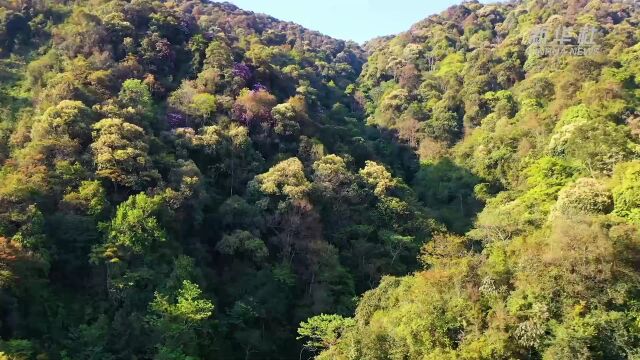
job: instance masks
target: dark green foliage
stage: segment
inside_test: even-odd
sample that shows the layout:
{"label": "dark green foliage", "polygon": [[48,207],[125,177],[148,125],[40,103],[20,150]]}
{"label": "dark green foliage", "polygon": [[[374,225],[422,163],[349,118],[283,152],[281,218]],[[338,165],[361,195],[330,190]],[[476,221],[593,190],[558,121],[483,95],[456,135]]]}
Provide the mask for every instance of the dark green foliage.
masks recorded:
{"label": "dark green foliage", "polygon": [[[153,0],[25,1],[0,0],[0,359],[162,359],[166,360],[319,358],[324,359],[634,359],[639,357],[640,151],[638,11],[619,1],[519,1],[489,5],[469,1],[414,25],[409,32],[372,41],[363,47],[225,4],[198,0],[157,1]],[[591,56],[539,56],[527,50],[532,28],[544,23],[579,28],[590,23],[598,28],[602,54]]]}
{"label": "dark green foliage", "polygon": [[[365,126],[353,89],[365,59],[361,47],[225,4],[196,1],[94,1],[74,4],[58,0],[41,2],[0,1],[0,234],[2,257],[0,264],[0,357],[66,359],[208,359],[291,358],[300,353],[295,331],[300,321],[322,312],[353,313],[355,295],[373,286],[385,273],[401,274],[416,268],[418,249],[428,238],[435,223],[424,213],[398,175],[410,175],[416,168],[415,156],[389,134]],[[357,172],[369,161],[392,163],[399,153],[406,158],[385,175],[399,186],[377,196]],[[332,206],[344,200],[345,204],[335,213]]]}
{"label": "dark green foliage", "polygon": [[475,190],[480,181],[478,177],[467,170],[458,166],[450,160],[446,158],[434,163],[423,163],[414,180],[414,185],[419,199],[428,207],[438,214],[439,219],[447,225],[450,230],[460,233],[464,232],[470,228],[475,215],[482,207]]}
{"label": "dark green foliage", "polygon": [[[539,1],[518,1],[499,4],[464,3],[414,25],[409,32],[371,44],[371,54],[358,83],[371,123],[393,130],[420,154],[422,165],[412,182],[416,194],[434,216],[460,235],[436,233],[422,249],[421,259],[426,269],[411,276],[387,278],[361,298],[349,327],[334,326],[333,318],[314,317],[300,326],[311,347],[323,350],[317,359],[632,359],[640,355],[637,296],[640,290],[638,256],[640,249],[638,222],[638,164],[640,139],[636,130],[638,77],[638,34],[635,30],[640,14],[632,4],[616,1],[587,2]],[[579,27],[594,25],[601,34],[602,55],[589,56],[535,56],[527,41],[537,25]],[[387,243],[398,243],[402,236],[386,233]],[[367,178],[386,179],[371,171]],[[618,13],[613,23],[605,14]],[[435,69],[427,65],[435,57]]]}

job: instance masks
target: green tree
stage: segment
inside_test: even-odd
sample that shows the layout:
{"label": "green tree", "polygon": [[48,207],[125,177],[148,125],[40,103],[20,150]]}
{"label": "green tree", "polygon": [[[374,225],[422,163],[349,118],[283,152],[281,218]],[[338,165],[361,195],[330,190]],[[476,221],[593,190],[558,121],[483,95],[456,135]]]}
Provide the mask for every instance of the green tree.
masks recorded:
{"label": "green tree", "polygon": [[301,323],[298,329],[298,339],[307,339],[305,346],[313,351],[320,351],[328,348],[336,344],[341,335],[351,327],[356,325],[354,319],[349,318],[345,318],[339,315],[330,315],[322,314],[309,318],[308,320]]}
{"label": "green tree", "polygon": [[83,181],[77,191],[66,194],[63,199],[64,206],[74,210],[94,216],[99,216],[103,214],[108,205],[108,201],[106,198],[106,192],[99,181],[93,180],[95,181]]}
{"label": "green tree", "polygon": [[93,135],[94,141],[91,146],[93,153],[98,176],[109,180],[115,185],[120,185],[136,189],[140,188],[146,183],[157,178],[157,174],[153,169],[148,152],[148,147],[143,129],[133,124],[128,123],[120,119],[103,119],[93,126],[94,131]]}
{"label": "green tree", "polygon": [[[151,313],[147,316],[147,320],[152,329],[156,332],[160,340],[157,345],[158,351],[158,357],[173,359],[178,354],[185,352],[189,353],[195,351],[198,341],[197,334],[205,329],[206,322],[213,314],[214,304],[202,296],[202,292],[197,284],[184,280],[180,289],[174,294],[167,296],[156,291],[154,299],[149,305]],[[185,355],[179,359],[189,359]],[[169,357],[169,353],[174,354]]]}
{"label": "green tree", "polygon": [[[249,187],[250,191],[259,192],[277,201],[274,205],[279,208],[284,204],[290,204],[294,201],[304,199],[309,193],[311,186],[304,173],[303,165],[298,158],[290,158],[275,165],[267,172],[258,176],[250,183]],[[267,206],[269,203],[266,198],[258,202],[262,206]]]}
{"label": "green tree", "polygon": [[154,106],[153,101],[149,87],[140,80],[136,79],[127,79],[122,85],[122,87],[118,95],[118,103],[124,112],[123,116],[128,120],[141,126],[147,126],[154,116]]}
{"label": "green tree", "polygon": [[637,151],[637,145],[630,141],[628,129],[602,119],[576,118],[558,124],[557,128],[548,146],[550,152],[555,155],[566,156],[580,160],[592,173],[601,172],[610,173],[616,163],[630,159]]}
{"label": "green tree", "polygon": [[274,130],[276,134],[284,137],[288,137],[297,136],[300,130],[300,125],[299,125],[295,108],[290,103],[285,103],[274,106],[271,111],[271,115],[275,122]]}
{"label": "green tree", "polygon": [[589,178],[581,178],[571,185],[560,191],[557,202],[555,206],[555,211],[565,215],[592,214],[605,214],[610,212],[613,208],[613,199],[610,191],[597,180]]}
{"label": "green tree", "polygon": [[640,224],[640,163],[636,161],[632,162],[619,164],[615,169],[613,178],[614,182],[613,190],[614,208],[614,214],[628,219],[635,224]]}
{"label": "green tree", "polygon": [[[162,200],[159,196],[150,197],[143,193],[132,196],[126,201],[118,206],[116,213],[107,229],[107,247],[106,251],[112,251],[110,247],[114,247],[125,254],[129,253],[138,254],[143,254],[154,244],[158,242],[166,241],[166,233],[161,227],[157,218],[158,213],[162,205]],[[118,255],[113,253],[112,259],[117,259]]]}
{"label": "green tree", "polygon": [[258,264],[268,256],[268,249],[262,240],[256,237],[250,232],[241,230],[237,230],[229,234],[225,234],[222,238],[221,241],[216,244],[216,250],[221,253],[227,255],[236,255],[244,254]]}
{"label": "green tree", "polygon": [[194,115],[201,117],[203,123],[215,113],[216,109],[216,99],[213,95],[206,93],[201,93],[195,95],[192,99],[190,106]]}
{"label": "green tree", "polygon": [[232,65],[232,61],[231,50],[227,44],[223,40],[219,39],[211,42],[208,46],[205,52],[206,56],[204,61],[205,67],[208,67],[221,70],[227,69]]}
{"label": "green tree", "polygon": [[45,141],[49,139],[54,139],[62,137],[67,137],[75,140],[82,144],[86,145],[91,138],[91,132],[92,114],[89,108],[79,101],[64,100],[57,105],[49,108],[34,125],[31,136],[33,141]]}
{"label": "green tree", "polygon": [[378,196],[383,196],[388,194],[399,185],[397,179],[393,178],[392,174],[382,165],[372,161],[367,161],[365,167],[359,171],[359,174],[367,184],[369,184],[373,189],[374,194]]}

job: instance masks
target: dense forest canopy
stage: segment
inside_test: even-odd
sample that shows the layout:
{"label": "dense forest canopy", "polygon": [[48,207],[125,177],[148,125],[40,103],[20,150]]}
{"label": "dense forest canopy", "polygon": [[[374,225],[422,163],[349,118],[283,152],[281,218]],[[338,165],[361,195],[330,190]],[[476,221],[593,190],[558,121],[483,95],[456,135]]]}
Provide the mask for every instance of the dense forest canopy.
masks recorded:
{"label": "dense forest canopy", "polygon": [[465,2],[415,24],[406,33],[374,39],[361,46],[223,3],[194,0],[0,0],[0,360],[134,359],[183,360],[212,359],[584,359],[640,359],[640,9],[634,2],[610,0],[524,0],[493,4]]}

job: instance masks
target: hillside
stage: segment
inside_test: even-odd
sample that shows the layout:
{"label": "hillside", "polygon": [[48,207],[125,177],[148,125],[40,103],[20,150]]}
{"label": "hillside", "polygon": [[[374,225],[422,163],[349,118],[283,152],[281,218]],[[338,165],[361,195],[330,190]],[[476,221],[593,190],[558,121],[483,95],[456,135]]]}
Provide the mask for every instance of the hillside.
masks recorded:
{"label": "hillside", "polygon": [[406,33],[374,39],[360,46],[227,4],[195,0],[155,1],[151,0],[0,0],[0,359],[144,359],[177,360],[214,359],[640,359],[640,20],[640,9],[623,0],[522,0],[499,5],[467,2],[415,24]]}
{"label": "hillside", "polygon": [[352,92],[366,57],[357,44],[336,40],[296,25],[242,10],[225,2],[96,1],[0,1],[0,105],[0,163],[0,354],[11,359],[267,359],[288,359],[299,356],[300,344],[295,338],[299,322],[322,312],[353,314],[356,295],[375,286],[383,274],[405,274],[418,268],[417,254],[438,224],[418,202],[414,193],[400,177],[417,170],[417,157],[391,133],[365,126],[362,111]]}
{"label": "hillside", "polygon": [[640,11],[627,1],[524,1],[493,5],[465,3],[414,25],[409,31],[374,47],[357,84],[361,97],[366,101],[366,123],[394,131],[419,154],[422,164],[411,185],[422,203],[435,211],[435,218],[457,234],[439,233],[420,251],[423,270],[407,277],[385,277],[380,285],[362,296],[353,318],[324,315],[310,319],[300,329],[310,349],[324,350],[319,359],[640,359],[640,234],[640,114],[638,110],[640,77]]}

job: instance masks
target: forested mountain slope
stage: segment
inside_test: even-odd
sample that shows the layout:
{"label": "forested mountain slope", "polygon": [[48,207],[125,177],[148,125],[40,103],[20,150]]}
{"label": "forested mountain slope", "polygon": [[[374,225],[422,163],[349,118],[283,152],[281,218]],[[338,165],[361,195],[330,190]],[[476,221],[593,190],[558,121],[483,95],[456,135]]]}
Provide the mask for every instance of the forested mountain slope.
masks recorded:
{"label": "forested mountain slope", "polygon": [[301,345],[295,338],[299,322],[319,313],[353,314],[356,295],[375,287],[383,274],[405,274],[418,268],[417,254],[434,229],[443,230],[401,177],[416,172],[418,161],[410,147],[398,143],[393,133],[365,126],[353,86],[365,61],[364,50],[355,44],[333,39],[298,26],[237,9],[233,5],[195,1],[1,1],[0,6],[0,110],[0,337],[0,357],[16,359],[297,359]]}
{"label": "forested mountain slope", "polygon": [[[324,314],[303,323],[299,331],[310,349],[323,350],[320,359],[640,359],[640,113],[638,109],[640,97],[640,11],[628,1],[534,1],[492,5],[467,3],[426,19],[391,40],[368,47],[373,50],[358,82],[358,94],[366,105],[367,123],[394,130],[421,155],[421,168],[411,183],[421,201],[436,212],[436,218],[458,234],[437,234],[420,252],[424,270],[407,277],[385,277],[379,286],[361,297],[353,319]],[[474,219],[479,200],[487,204]]]}
{"label": "forested mountain slope", "polygon": [[0,359],[296,359],[317,356],[328,359],[640,359],[640,89],[640,11],[626,1],[533,0],[493,5],[468,2],[422,21],[401,35],[374,39],[361,47],[225,3],[136,0],[0,0]]}

